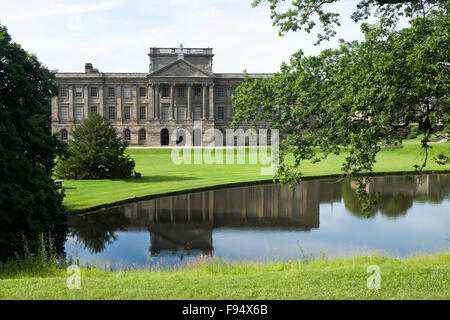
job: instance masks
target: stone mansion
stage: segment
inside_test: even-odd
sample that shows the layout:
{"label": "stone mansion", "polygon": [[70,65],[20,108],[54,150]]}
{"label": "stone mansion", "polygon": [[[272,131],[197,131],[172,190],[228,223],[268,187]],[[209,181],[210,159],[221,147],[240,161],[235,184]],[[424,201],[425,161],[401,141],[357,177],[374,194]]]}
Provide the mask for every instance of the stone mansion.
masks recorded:
{"label": "stone mansion", "polygon": [[[209,144],[212,140],[194,132],[194,121],[201,124],[202,132],[213,127],[225,132],[231,121],[234,110],[231,99],[235,89],[243,80],[243,73],[213,73],[212,66],[213,54],[211,48],[184,48],[181,44],[179,48],[150,48],[149,56],[150,64],[148,73],[103,73],[94,68],[91,63],[86,63],[84,73],[64,72],[56,73],[56,81],[60,88],[60,96],[52,98],[52,132],[58,134],[61,140],[66,141],[71,138],[70,130],[88,116],[89,113],[98,113],[111,123],[130,144],[138,144],[154,146],[174,145],[178,142],[168,139],[174,130],[184,129],[191,133],[194,145]],[[268,78],[273,74],[248,74],[253,78]],[[250,124],[243,122],[242,129],[246,130]],[[265,127],[267,123],[262,122],[260,126]]]}

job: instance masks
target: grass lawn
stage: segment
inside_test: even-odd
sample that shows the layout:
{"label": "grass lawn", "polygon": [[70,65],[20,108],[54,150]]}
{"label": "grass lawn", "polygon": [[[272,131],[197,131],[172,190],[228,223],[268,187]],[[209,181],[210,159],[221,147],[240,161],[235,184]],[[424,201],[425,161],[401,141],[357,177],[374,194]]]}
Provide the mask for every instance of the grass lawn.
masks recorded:
{"label": "grass lawn", "polygon": [[[79,290],[70,290],[66,288],[67,273],[60,269],[46,275],[32,274],[28,273],[15,275],[7,274],[0,275],[0,299],[279,299],[450,299],[450,292],[448,286],[450,279],[450,253],[441,253],[436,255],[405,258],[391,258],[376,256],[370,256],[331,260],[325,259],[314,260],[308,264],[295,262],[277,262],[266,264],[225,264],[217,262],[205,262],[174,271],[130,271],[108,272],[96,269],[81,269],[81,285]],[[367,289],[367,280],[373,273],[367,273],[368,265],[377,265],[380,269],[380,289]]]}
{"label": "grass lawn", "polygon": [[[273,177],[260,174],[260,170],[263,166],[259,164],[236,164],[232,165],[206,164],[176,165],[171,160],[171,149],[129,149],[127,151],[136,162],[135,170],[143,174],[141,179],[130,178],[126,179],[102,180],[67,180],[62,184],[66,189],[66,197],[64,202],[69,210],[77,210],[94,206],[142,196],[232,183],[266,180]],[[390,151],[382,151],[378,156],[375,171],[381,172],[414,171],[413,165],[421,163],[423,155],[419,144],[404,144],[403,148]],[[345,155],[331,156],[326,160],[316,164],[306,163],[301,168],[305,176],[318,176],[340,173],[341,164]],[[441,152],[450,153],[450,143],[433,144],[430,158]],[[450,170],[450,165],[440,166],[430,160],[425,170]]]}

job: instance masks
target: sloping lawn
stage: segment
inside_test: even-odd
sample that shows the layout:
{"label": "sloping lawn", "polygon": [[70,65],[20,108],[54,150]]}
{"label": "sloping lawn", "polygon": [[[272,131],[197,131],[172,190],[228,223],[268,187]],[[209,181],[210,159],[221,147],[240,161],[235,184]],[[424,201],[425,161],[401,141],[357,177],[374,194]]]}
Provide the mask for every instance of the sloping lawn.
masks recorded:
{"label": "sloping lawn", "polygon": [[[176,165],[171,160],[171,149],[129,149],[127,151],[136,162],[136,171],[142,174],[142,179],[86,180],[81,181],[73,180],[67,180],[62,184],[66,189],[65,205],[71,210],[77,210],[136,197],[197,188],[233,183],[264,180],[271,179],[271,176],[261,175],[260,168],[267,167],[260,164],[237,164],[228,165],[224,164],[186,164]],[[381,172],[414,171],[413,165],[421,163],[423,156],[420,149],[420,144],[404,144],[403,148],[390,151],[383,151],[378,155],[375,171]],[[332,155],[325,161],[316,164],[306,163],[301,168],[305,176],[318,176],[340,173],[341,164],[346,154],[338,156]],[[450,165],[439,166],[430,159],[442,151],[450,155],[450,143],[434,144],[426,170],[450,170]],[[247,148],[247,157],[249,152]]]}

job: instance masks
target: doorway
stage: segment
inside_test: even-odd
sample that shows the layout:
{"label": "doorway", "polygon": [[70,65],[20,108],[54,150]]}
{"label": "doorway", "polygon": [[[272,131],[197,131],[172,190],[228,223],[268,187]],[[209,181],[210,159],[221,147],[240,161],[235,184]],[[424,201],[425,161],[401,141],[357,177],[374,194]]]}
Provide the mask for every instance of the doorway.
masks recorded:
{"label": "doorway", "polygon": [[165,146],[169,145],[169,133],[168,129],[165,128],[161,130],[161,146]]}

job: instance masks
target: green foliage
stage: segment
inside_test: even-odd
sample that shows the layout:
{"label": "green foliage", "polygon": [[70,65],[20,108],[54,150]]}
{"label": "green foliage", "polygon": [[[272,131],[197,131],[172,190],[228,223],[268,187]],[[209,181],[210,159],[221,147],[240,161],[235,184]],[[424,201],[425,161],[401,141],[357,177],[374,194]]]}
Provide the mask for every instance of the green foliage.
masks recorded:
{"label": "green foliage", "polygon": [[[382,144],[402,143],[403,138],[398,131],[412,123],[418,123],[418,132],[424,135],[421,143],[424,154],[423,162],[416,168],[421,169],[426,166],[431,138],[437,132],[439,123],[449,123],[450,107],[448,98],[449,84],[448,49],[450,45],[450,18],[444,11],[434,11],[426,17],[416,18],[410,27],[398,31],[364,28],[366,40],[362,42],[342,42],[338,50],[324,50],[319,56],[305,57],[301,51],[293,55],[289,64],[283,64],[281,70],[270,79],[257,80],[246,77],[232,100],[237,109],[233,124],[252,115],[272,118],[271,128],[279,129],[283,140],[280,145],[280,163],[278,178],[283,182],[300,180],[299,164],[304,160],[321,161],[331,154],[347,152],[342,171],[357,181],[361,188],[366,186],[361,174],[371,174]],[[292,154],[294,161],[286,159]]]}
{"label": "green foliage", "polygon": [[59,88],[53,83],[54,73],[42,66],[36,57],[27,53],[20,45],[12,42],[6,28],[0,25],[0,184],[0,260],[4,260],[9,257],[13,257],[15,253],[23,254],[22,237],[26,235],[30,251],[35,252],[39,246],[39,234],[53,231],[66,217],[65,209],[62,204],[63,194],[59,192],[52,180],[52,172],[54,165],[54,160],[61,147],[57,139],[51,135],[50,99],[57,94]]}
{"label": "green foliage", "polygon": [[[338,4],[348,0],[295,0],[289,1],[283,0],[253,0],[252,6],[255,7],[264,3],[268,3],[271,13],[270,17],[273,21],[273,25],[279,27],[279,35],[284,35],[290,31],[296,31],[305,30],[308,34],[315,28],[317,23],[321,24],[322,32],[317,33],[317,45],[325,40],[328,40],[336,35],[335,28],[340,26],[340,13],[334,10]],[[366,21],[372,14],[380,20],[374,26],[384,28],[393,29],[401,17],[406,17],[411,21],[417,17],[426,15],[432,10],[438,8],[445,8],[446,0],[360,0],[351,16],[355,22]],[[290,2],[290,5],[285,3]]]}
{"label": "green foliage", "polygon": [[67,152],[59,161],[55,171],[56,175],[61,178],[70,179],[95,179],[118,178],[125,178],[130,177],[134,169],[135,163],[129,156],[124,154],[128,144],[122,137],[118,136],[117,131],[98,114],[90,114],[88,118],[85,120],[71,132],[73,139],[69,143]]}

